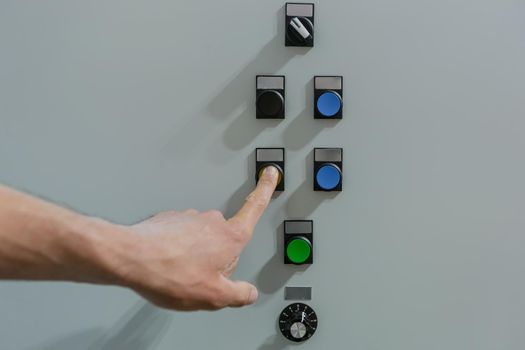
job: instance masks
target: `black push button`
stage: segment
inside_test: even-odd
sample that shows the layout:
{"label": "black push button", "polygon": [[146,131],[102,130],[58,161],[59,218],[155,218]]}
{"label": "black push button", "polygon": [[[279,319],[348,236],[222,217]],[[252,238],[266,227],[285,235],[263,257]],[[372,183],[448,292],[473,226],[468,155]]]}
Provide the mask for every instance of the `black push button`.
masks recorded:
{"label": "black push button", "polygon": [[269,75],[258,75],[256,78],[256,118],[261,119],[284,119],[285,115],[285,76]]}
{"label": "black push button", "polygon": [[285,46],[314,47],[314,4],[310,3],[286,3],[285,10],[285,19],[286,27]]}

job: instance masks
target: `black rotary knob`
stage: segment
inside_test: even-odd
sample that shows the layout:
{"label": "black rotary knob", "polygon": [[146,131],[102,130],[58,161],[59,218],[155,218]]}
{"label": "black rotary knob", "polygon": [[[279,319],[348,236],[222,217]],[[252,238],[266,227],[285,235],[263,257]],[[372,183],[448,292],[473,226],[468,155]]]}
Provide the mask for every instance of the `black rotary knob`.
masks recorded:
{"label": "black rotary knob", "polygon": [[303,303],[293,303],[283,309],[279,317],[279,328],[282,334],[288,339],[294,342],[302,342],[307,340],[316,332],[318,320],[315,311],[309,306]]}
{"label": "black rotary knob", "polygon": [[311,46],[313,43],[313,25],[311,21],[307,18],[303,17],[292,17],[288,23],[286,32],[286,36],[287,40],[295,46]]}

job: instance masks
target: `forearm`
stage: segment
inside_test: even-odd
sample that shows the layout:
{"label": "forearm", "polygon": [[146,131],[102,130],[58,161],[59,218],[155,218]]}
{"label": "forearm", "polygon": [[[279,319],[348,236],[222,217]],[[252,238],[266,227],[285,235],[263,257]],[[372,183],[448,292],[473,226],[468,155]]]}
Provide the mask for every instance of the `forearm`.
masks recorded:
{"label": "forearm", "polygon": [[254,303],[257,298],[257,289],[248,282],[230,280],[243,249],[250,240],[257,222],[266,208],[279,181],[278,169],[270,166],[265,168],[255,189],[235,216],[227,220],[218,210],[201,212],[191,209],[183,212],[169,211],[163,212],[132,226],[117,225],[102,220],[90,218],[24,194],[0,186],[0,279],[61,280],[118,285],[132,289],[158,306],[181,310],[216,309],[228,306],[242,306]]}
{"label": "forearm", "polygon": [[124,231],[115,229],[115,225],[92,219],[27,195],[0,186],[0,279],[63,280],[94,283],[119,283],[118,265],[121,253],[125,248],[122,244],[132,244],[129,239],[123,239]]}

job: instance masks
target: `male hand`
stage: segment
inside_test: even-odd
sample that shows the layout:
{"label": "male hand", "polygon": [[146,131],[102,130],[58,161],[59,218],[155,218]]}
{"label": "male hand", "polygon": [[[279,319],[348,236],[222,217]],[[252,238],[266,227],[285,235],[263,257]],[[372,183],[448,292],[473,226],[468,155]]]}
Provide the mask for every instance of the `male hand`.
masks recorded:
{"label": "male hand", "polygon": [[251,238],[254,228],[267,206],[278,182],[278,170],[273,167],[266,167],[255,190],[248,196],[244,205],[235,216],[227,220],[219,211],[213,210],[200,213],[195,210],[189,210],[182,212],[163,212],[149,219],[124,229],[135,236],[132,248],[118,254],[120,265],[118,273],[122,280],[122,284],[131,288],[158,306],[181,310],[212,310],[228,307],[238,307],[254,303],[258,295],[256,287],[244,281],[233,281],[228,279],[234,271],[242,251]]}

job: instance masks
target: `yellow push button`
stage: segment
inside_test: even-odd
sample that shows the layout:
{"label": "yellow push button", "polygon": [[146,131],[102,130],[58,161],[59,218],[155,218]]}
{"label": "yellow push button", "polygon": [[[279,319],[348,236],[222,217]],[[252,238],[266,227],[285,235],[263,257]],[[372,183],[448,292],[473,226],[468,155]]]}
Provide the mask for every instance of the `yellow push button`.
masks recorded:
{"label": "yellow push button", "polygon": [[281,183],[283,175],[282,170],[280,167],[275,164],[267,164],[269,165],[264,165],[259,171],[258,175],[258,179],[261,177],[264,171],[268,166],[272,166],[276,168],[278,171],[278,185]]}
{"label": "yellow push button", "polygon": [[255,156],[255,173],[254,171],[255,182],[257,183],[262,175],[265,168],[269,166],[273,166],[277,169],[279,174],[278,179],[278,183],[275,189],[276,192],[280,192],[285,190],[285,152],[284,148],[257,148]]}

